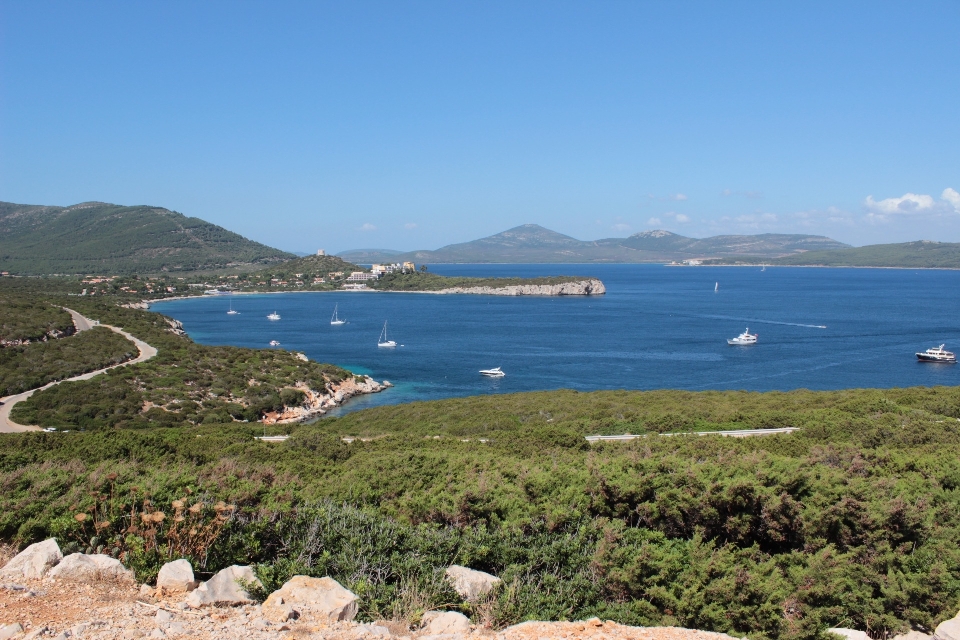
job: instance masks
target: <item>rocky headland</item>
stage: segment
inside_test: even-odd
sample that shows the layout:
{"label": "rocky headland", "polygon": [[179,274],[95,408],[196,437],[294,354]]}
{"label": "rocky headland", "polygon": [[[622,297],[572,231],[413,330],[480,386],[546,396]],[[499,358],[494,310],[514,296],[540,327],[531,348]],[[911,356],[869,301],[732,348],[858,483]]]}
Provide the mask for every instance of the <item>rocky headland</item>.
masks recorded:
{"label": "rocky headland", "polygon": [[487,286],[473,287],[455,287],[432,291],[422,291],[422,293],[447,294],[467,294],[513,296],[577,296],[604,295],[606,291],[604,283],[597,279],[586,279],[584,280],[545,285],[513,285],[502,287],[491,287]]}
{"label": "rocky headland", "polygon": [[[368,376],[353,376],[336,383],[329,383],[323,391],[312,389],[304,385],[298,385],[293,387],[303,393],[305,398],[303,403],[295,407],[284,407],[283,412],[270,412],[265,414],[262,423],[267,424],[280,424],[301,422],[323,415],[328,410],[339,406],[354,396],[373,393],[378,393],[391,386],[389,382],[380,383]],[[305,361],[306,356],[298,354]]]}

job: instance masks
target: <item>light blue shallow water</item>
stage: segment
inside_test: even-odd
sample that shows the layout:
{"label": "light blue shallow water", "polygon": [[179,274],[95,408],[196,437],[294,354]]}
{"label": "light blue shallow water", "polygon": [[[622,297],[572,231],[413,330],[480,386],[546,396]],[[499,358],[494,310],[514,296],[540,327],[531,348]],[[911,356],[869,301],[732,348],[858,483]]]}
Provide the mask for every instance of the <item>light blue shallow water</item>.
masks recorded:
{"label": "light blue shallow water", "polygon": [[[515,297],[347,292],[229,296],[157,303],[153,309],[181,320],[191,337],[202,344],[265,347],[273,339],[318,361],[334,363],[397,385],[384,393],[350,401],[347,411],[374,405],[456,396],[565,388],[584,390],[657,388],[777,390],[960,384],[960,365],[918,364],[913,352],[944,343],[960,351],[960,272],[869,269],[670,267],[655,265],[436,265],[430,270],[447,275],[495,276],[588,275],[602,278],[609,293],[600,297]],[[760,342],[752,347],[731,347],[725,343],[749,326]],[[389,320],[390,337],[404,346],[391,350],[376,347],[383,320]],[[481,377],[477,370],[501,365],[508,376],[497,380]],[[348,324],[336,328],[328,324],[335,302]],[[275,309],[283,318],[275,323],[265,317]],[[230,299],[240,315],[226,315]]]}

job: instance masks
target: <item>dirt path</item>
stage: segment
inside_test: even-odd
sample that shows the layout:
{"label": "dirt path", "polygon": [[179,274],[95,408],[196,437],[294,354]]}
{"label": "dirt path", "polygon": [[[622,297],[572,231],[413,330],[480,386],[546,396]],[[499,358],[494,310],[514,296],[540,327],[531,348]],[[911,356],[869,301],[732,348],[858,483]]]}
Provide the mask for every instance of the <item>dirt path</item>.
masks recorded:
{"label": "dirt path", "polygon": [[6,397],[0,399],[0,433],[11,433],[41,430],[38,426],[20,425],[11,421],[9,417],[12,409],[15,404],[28,398],[36,392],[67,381],[73,381],[86,380],[114,368],[143,362],[157,355],[157,349],[117,327],[106,325],[102,325],[97,321],[89,319],[70,309],[65,308],[72,316],[77,332],[85,331],[97,326],[103,326],[121,335],[135,344],[139,351],[138,357],[123,363],[83,374],[59,381],[49,383],[37,389]]}

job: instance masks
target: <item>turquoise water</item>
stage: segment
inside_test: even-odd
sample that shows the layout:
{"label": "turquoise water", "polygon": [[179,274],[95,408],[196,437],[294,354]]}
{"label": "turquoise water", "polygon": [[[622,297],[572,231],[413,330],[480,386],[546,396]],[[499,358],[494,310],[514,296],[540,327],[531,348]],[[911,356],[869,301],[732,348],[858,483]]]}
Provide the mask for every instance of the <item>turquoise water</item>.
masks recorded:
{"label": "turquoise water", "polygon": [[[960,272],[871,269],[668,267],[657,265],[436,265],[430,270],[447,275],[505,276],[590,275],[604,280],[608,294],[600,297],[514,297],[348,292],[224,296],[159,303],[153,309],[181,320],[191,337],[202,344],[266,347],[272,339],[317,361],[331,362],[397,385],[383,393],[350,401],[345,411],[380,404],[479,394],[554,389],[720,389],[775,390],[960,384],[960,365],[918,364],[913,352],[943,343],[960,351]],[[734,348],[725,343],[748,327],[760,337],[756,346]],[[403,346],[391,350],[376,347],[383,321],[388,319],[390,337]],[[477,370],[502,365],[506,378],[484,379]],[[348,324],[333,328],[329,323],[335,302]],[[275,323],[265,317],[275,309],[283,318]],[[226,315],[230,298],[240,315]]]}

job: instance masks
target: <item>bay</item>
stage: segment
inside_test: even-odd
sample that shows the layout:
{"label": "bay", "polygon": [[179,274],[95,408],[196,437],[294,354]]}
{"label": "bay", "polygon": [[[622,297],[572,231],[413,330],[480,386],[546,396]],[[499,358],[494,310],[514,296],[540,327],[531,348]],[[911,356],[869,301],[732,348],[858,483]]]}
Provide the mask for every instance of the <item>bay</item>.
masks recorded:
{"label": "bay", "polygon": [[[315,361],[330,362],[396,385],[380,394],[355,399],[338,411],[350,411],[369,406],[459,396],[565,388],[581,390],[616,389],[754,390],[829,389],[960,384],[960,365],[921,364],[913,353],[943,343],[960,349],[960,272],[934,270],[708,267],[671,267],[660,265],[430,265],[431,271],[445,275],[510,276],[584,275],[601,278],[608,289],[604,297],[514,297],[357,292],[260,294],[200,298],[156,303],[151,308],[181,321],[189,335],[198,343],[263,348],[276,339],[283,348],[302,352]],[[737,348],[725,343],[748,327],[760,337],[757,345]],[[377,348],[377,339],[385,319],[397,349]],[[478,370],[500,365],[508,376],[492,380],[479,375]],[[347,325],[329,325],[335,303]],[[283,317],[279,322],[265,318],[275,310]],[[226,315],[230,300],[239,315]]]}

